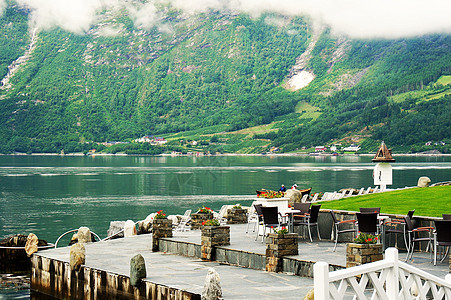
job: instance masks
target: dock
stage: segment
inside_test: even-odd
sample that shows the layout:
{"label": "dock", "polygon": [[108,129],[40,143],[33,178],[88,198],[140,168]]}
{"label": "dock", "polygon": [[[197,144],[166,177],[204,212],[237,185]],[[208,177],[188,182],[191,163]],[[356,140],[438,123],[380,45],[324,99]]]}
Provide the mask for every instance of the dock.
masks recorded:
{"label": "dock", "polygon": [[[333,252],[334,243],[330,240],[315,240],[311,243],[305,239],[299,239],[298,246],[299,254],[283,257],[283,273],[265,272],[265,245],[260,238],[256,241],[254,232],[245,233],[247,224],[232,224],[230,228],[230,245],[217,247],[215,261],[205,261],[200,258],[201,237],[200,230],[194,230],[183,232],[174,232],[173,238],[161,238],[158,252],[152,252],[152,234],[147,234],[113,240],[86,244],[86,262],[80,271],[69,270],[69,247],[46,250],[33,254],[32,261],[31,291],[61,299],[69,298],[84,299],[122,298],[127,299],[200,299],[205,279],[209,268],[213,268],[220,274],[223,299],[302,299],[313,287],[313,263],[320,261],[328,262],[331,271],[346,267],[346,243],[339,243],[337,250]],[[434,275],[444,278],[449,272],[449,261],[433,266],[428,253],[415,253],[411,264]],[[141,253],[146,263],[147,276],[138,288],[131,286],[129,278],[131,257]],[[405,256],[400,252],[400,258]]]}

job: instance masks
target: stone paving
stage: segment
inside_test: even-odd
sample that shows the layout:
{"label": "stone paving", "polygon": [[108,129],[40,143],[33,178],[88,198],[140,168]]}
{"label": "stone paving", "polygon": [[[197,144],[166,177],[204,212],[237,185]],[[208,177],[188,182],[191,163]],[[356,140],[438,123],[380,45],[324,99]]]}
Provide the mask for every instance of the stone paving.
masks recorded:
{"label": "stone paving", "polygon": [[[147,275],[147,280],[201,294],[206,274],[209,267],[214,267],[220,276],[224,299],[238,299],[242,298],[253,299],[302,299],[313,286],[313,279],[304,277],[278,273],[273,273],[203,261],[199,259],[191,258],[151,251],[152,245],[151,234],[104,242],[86,244],[86,266],[128,276],[130,259],[137,254],[141,254],[146,261]],[[299,255],[289,256],[296,259],[311,261],[324,261],[331,264],[345,266],[345,244],[339,244],[335,253],[332,251],[334,245],[332,241],[328,240],[309,242],[300,238],[299,243]],[[261,242],[261,237],[255,242],[255,234],[251,231],[246,235],[246,225],[231,225],[231,232],[230,245],[225,247],[249,252],[265,254],[265,244]],[[414,253],[414,258],[410,263],[414,266],[439,277],[444,278],[449,272],[448,260],[434,267],[427,253]],[[69,262],[69,247],[38,252],[42,256]],[[172,239],[200,244],[200,230],[183,232],[175,232]],[[400,258],[404,259],[406,253],[400,253]]]}

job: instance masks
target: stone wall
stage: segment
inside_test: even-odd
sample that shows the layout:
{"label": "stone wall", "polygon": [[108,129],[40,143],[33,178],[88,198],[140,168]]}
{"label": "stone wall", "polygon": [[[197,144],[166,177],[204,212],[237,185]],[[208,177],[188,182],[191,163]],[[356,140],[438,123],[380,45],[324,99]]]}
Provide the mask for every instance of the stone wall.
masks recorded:
{"label": "stone wall", "polygon": [[230,245],[230,226],[201,226],[201,258],[205,260],[215,260],[215,247],[220,246]]}
{"label": "stone wall", "polygon": [[144,280],[139,288],[131,286],[129,277],[86,267],[81,267],[79,271],[72,271],[69,266],[69,263],[51,259],[34,254],[31,260],[32,267],[31,280],[31,291],[40,294],[60,299],[148,299],[181,299],[179,300],[201,299],[201,295],[156,283]]}
{"label": "stone wall", "polygon": [[152,251],[156,252],[159,251],[159,239],[163,238],[164,237],[171,237],[173,236],[172,225],[172,220],[168,219],[155,219],[153,220],[152,231]]}
{"label": "stone wall", "polygon": [[266,271],[271,272],[283,272],[283,264],[282,257],[290,255],[298,255],[298,235],[294,233],[281,234],[273,233],[269,233],[266,239]]}

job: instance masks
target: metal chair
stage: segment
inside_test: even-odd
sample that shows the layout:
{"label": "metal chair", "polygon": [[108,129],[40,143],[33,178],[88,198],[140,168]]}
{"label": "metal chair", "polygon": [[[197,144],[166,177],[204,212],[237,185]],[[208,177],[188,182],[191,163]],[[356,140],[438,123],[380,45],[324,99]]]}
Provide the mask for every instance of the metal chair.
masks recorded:
{"label": "metal chair", "polygon": [[[339,221],[336,217],[335,213],[331,210],[330,212],[333,220],[334,226],[334,239],[335,243],[333,251],[335,252],[337,246],[339,233],[340,234],[353,232],[355,236],[357,232],[356,224],[356,220],[349,220]],[[352,224],[353,228],[343,229],[341,229],[342,225],[346,225],[344,224]]]}
{"label": "metal chair", "polygon": [[293,206],[295,210],[300,210],[300,215],[303,215],[309,212],[310,207],[310,203],[294,203]]}
{"label": "metal chair", "polygon": [[375,234],[375,235],[379,234],[379,229],[377,215],[378,217],[378,214],[374,212],[372,213],[356,213],[358,230],[360,232]]}
{"label": "metal chair", "polygon": [[444,220],[451,220],[451,214],[442,214],[443,221]]}
{"label": "metal chair", "polygon": [[[406,222],[405,217],[396,219],[393,220],[385,223],[385,225],[391,226],[389,229],[385,229],[384,232],[386,234],[402,234],[404,239],[405,247],[406,245],[407,252],[409,252],[409,244],[407,241],[407,236],[408,232],[406,226]],[[411,220],[415,211],[415,210],[410,210],[407,215]],[[397,249],[397,245],[398,239],[395,239],[395,246]]]}
{"label": "metal chair", "polygon": [[[407,253],[406,260],[412,259],[415,243],[416,242],[420,243],[421,242],[428,242],[427,249],[431,246],[432,246],[433,240],[434,239],[432,235],[434,227],[422,227],[414,228],[411,220],[412,219],[407,216],[405,218],[406,226],[408,231],[409,245],[409,252]],[[424,236],[424,233],[427,233],[427,236]],[[431,251],[431,255],[432,257],[432,253]]]}
{"label": "metal chair", "polygon": [[283,226],[284,226],[288,225],[284,223],[281,223],[279,218],[278,207],[260,207],[263,217],[263,231],[262,242],[263,242],[266,235],[266,228],[271,228]]}
{"label": "metal chair", "polygon": [[438,220],[434,221],[435,225],[434,240],[434,265],[436,265],[437,261],[437,250],[438,246],[441,246],[446,247],[446,251],[443,257],[440,261],[441,263],[447,257],[449,250],[450,245],[451,247],[451,220]]}
{"label": "metal chair", "polygon": [[253,211],[248,213],[248,221],[246,229],[246,234],[248,233],[249,229],[249,225],[250,223],[254,223],[254,227],[253,232],[255,232],[255,228],[262,222],[262,217],[261,212],[259,215],[256,208],[256,206],[262,207],[261,206],[263,205],[259,204],[254,204],[253,206],[254,210]]}
{"label": "metal chair", "polygon": [[[321,205],[312,205],[308,213],[304,215],[294,215],[294,219],[293,224],[295,226],[307,226],[310,240],[312,242],[311,232],[311,228],[312,226],[316,226],[319,240],[321,240],[318,223],[317,222]],[[302,218],[302,220],[300,221],[296,221],[296,216]]]}
{"label": "metal chair", "polygon": [[363,208],[359,208],[360,213],[375,213],[380,214],[380,209],[382,208],[378,207],[370,208],[365,208],[361,207]]}

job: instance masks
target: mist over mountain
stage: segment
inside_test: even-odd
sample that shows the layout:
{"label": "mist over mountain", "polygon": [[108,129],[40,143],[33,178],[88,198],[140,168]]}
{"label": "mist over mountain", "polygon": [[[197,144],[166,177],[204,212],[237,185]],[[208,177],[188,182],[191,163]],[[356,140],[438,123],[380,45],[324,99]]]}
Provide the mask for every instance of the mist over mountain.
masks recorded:
{"label": "mist over mountain", "polygon": [[164,135],[170,140],[169,148],[179,149],[177,132],[187,132],[184,136],[202,140],[208,149],[229,152],[261,152],[277,147],[286,152],[319,144],[344,144],[359,143],[370,149],[382,140],[399,151],[425,151],[425,142],[442,143],[439,150],[449,152],[451,76],[451,22],[447,13],[451,7],[446,1],[401,1],[396,2],[338,1],[218,1],[212,0],[168,1],[82,0],[78,1],[10,0],[0,2],[0,79],[0,135],[6,143],[0,146],[0,152],[64,152],[83,151],[93,146],[85,142],[130,141],[147,134]]}

